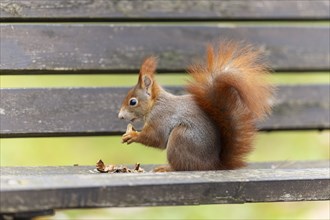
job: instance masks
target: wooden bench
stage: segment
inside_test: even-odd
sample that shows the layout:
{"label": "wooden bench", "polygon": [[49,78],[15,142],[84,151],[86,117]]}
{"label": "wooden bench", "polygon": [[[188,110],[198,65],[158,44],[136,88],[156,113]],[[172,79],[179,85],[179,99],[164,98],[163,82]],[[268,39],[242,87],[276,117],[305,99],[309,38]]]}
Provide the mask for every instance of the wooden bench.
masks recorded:
{"label": "wooden bench", "polygon": [[[275,73],[283,71],[296,73],[301,72],[329,71],[329,0],[302,1],[298,0],[282,1],[264,0],[206,1],[131,1],[121,0],[115,1],[101,0],[95,1],[73,0],[66,4],[57,0],[2,0],[0,4],[1,52],[0,70],[2,75],[51,74],[69,74],[90,74],[137,73],[139,65],[145,56],[152,54],[158,55],[160,61],[158,70],[160,74],[183,72],[188,64],[204,53],[205,43],[218,38],[247,41],[259,46],[264,51]],[[292,161],[288,162],[252,163],[245,169],[230,171],[153,173],[108,175],[96,172],[94,166],[25,167],[1,167],[1,202],[0,213],[3,218],[31,218],[35,216],[52,214],[54,209],[176,205],[261,202],[330,200],[329,161]],[[117,135],[124,133],[127,124],[117,119],[118,108],[128,88],[108,87],[104,88],[61,88],[1,89],[0,117],[1,121],[1,138],[80,136]],[[259,131],[320,130],[329,129],[329,84],[279,86],[273,114],[268,120],[258,124]],[[183,87],[168,87],[176,94],[184,93]],[[274,26],[260,21],[275,21]],[[287,26],[281,21],[295,21]],[[151,164],[146,170],[153,169]],[[316,25],[312,21],[319,21]]]}

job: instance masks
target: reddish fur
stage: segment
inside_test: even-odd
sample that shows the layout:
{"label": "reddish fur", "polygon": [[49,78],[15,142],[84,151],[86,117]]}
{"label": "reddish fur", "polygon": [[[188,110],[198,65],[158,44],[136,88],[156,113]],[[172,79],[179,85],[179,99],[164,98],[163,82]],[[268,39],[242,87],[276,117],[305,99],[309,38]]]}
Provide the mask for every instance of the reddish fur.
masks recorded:
{"label": "reddish fur", "polygon": [[154,56],[150,56],[144,60],[140,68],[139,78],[138,81],[140,86],[144,84],[142,81],[142,77],[144,76],[148,76],[153,82],[152,89],[151,87],[152,100],[156,99],[159,93],[159,87],[157,83],[154,79],[154,75],[156,71],[157,63],[157,58]]}
{"label": "reddish fur", "polygon": [[228,42],[221,45],[215,55],[213,47],[209,46],[207,52],[207,60],[206,65],[195,65],[190,68],[189,72],[193,77],[194,81],[188,85],[187,90],[193,95],[196,102],[209,116],[214,121],[218,128],[221,142],[220,169],[235,169],[245,166],[245,157],[252,149],[252,144],[256,131],[254,123],[256,119],[262,118],[270,112],[271,107],[269,103],[269,99],[272,94],[272,88],[266,78],[269,72],[265,65],[258,63],[259,56],[259,52],[248,46],[243,47],[238,44]]}
{"label": "reddish fur", "polygon": [[[185,139],[180,140],[184,135],[178,126],[172,131],[171,140],[167,139],[168,143],[174,140],[175,144],[169,144],[175,148],[168,148],[168,154],[172,153],[173,155],[168,155],[171,166],[161,167],[155,170],[160,171],[183,170],[198,170],[213,169],[235,169],[245,166],[245,157],[252,149],[252,143],[256,133],[255,120],[260,119],[267,115],[270,111],[271,107],[269,101],[273,90],[266,78],[269,72],[265,65],[259,64],[259,52],[253,49],[249,46],[242,46],[238,44],[228,42],[221,45],[217,49],[208,45],[206,64],[201,66],[197,64],[191,67],[189,71],[194,80],[188,85],[187,89],[193,96],[198,106],[208,115],[210,119],[216,126],[219,133],[218,137],[219,139],[221,152],[219,156],[219,162],[213,159],[212,166],[206,166],[208,161],[197,162],[195,158],[188,163],[184,158],[184,148],[176,148],[176,143],[182,147]],[[129,93],[123,103],[123,108],[128,108],[128,100],[132,97],[137,95],[139,90],[144,90],[151,95],[151,99],[140,103],[140,111],[146,114],[152,110],[155,101],[162,91],[161,88],[154,79],[154,73],[156,69],[157,59],[154,57],[149,57],[142,63],[138,83]],[[165,148],[166,142],[160,139],[157,127],[164,126],[164,120],[155,120],[146,122],[141,132],[131,131],[127,131],[123,136],[123,142],[131,143],[136,142],[155,147],[161,148]],[[200,146],[200,151],[203,152],[203,146]],[[135,108],[134,112],[139,112]]]}
{"label": "reddish fur", "polygon": [[146,58],[142,64],[140,70],[140,75],[143,74],[154,75],[157,65],[157,58],[155,56],[151,56],[147,58]]}

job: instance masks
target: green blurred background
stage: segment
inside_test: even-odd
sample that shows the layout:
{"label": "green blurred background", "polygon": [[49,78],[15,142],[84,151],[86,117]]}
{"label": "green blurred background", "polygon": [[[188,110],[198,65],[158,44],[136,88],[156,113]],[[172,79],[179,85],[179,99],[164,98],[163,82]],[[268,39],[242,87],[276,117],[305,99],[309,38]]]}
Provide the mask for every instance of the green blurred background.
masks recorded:
{"label": "green blurred background", "polygon": [[[35,138],[1,139],[1,166],[35,166],[58,165],[94,165],[100,158],[107,163],[118,164],[133,164],[138,161],[143,164],[156,163],[162,164],[167,162],[165,152],[135,144],[128,146],[120,143],[120,136],[114,137],[76,137],[54,138]],[[130,208],[91,209],[83,210],[56,211],[56,215],[46,219],[329,219],[329,201],[323,202],[309,202],[271,203],[228,205],[215,205],[168,207]],[[255,142],[255,150],[249,157],[249,162],[260,161],[268,161],[315,160],[330,159],[329,138],[329,131],[318,132],[314,131],[291,132],[281,132],[259,133]],[[65,76],[61,75],[41,76],[0,76],[1,88],[30,87],[82,87],[93,86],[97,87],[114,86],[134,86],[137,75],[100,75],[73,75]],[[330,76],[328,71],[321,73],[273,73],[273,82],[279,84],[330,83]],[[185,83],[188,75],[182,74],[163,74],[156,77],[162,85],[181,85]]]}

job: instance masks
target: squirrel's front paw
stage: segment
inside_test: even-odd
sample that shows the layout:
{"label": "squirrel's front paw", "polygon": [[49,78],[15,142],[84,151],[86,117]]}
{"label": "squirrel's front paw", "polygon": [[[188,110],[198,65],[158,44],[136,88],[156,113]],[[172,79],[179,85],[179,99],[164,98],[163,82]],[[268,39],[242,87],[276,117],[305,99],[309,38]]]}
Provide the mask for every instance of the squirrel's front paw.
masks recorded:
{"label": "squirrel's front paw", "polygon": [[128,124],[126,132],[122,137],[122,143],[126,143],[129,144],[135,142],[135,141],[139,134],[139,132],[137,132],[131,124]]}
{"label": "squirrel's front paw", "polygon": [[126,132],[122,137],[122,143],[125,143],[130,144],[134,142],[135,142],[135,141],[139,134],[139,132],[135,131],[129,131],[131,132]]}

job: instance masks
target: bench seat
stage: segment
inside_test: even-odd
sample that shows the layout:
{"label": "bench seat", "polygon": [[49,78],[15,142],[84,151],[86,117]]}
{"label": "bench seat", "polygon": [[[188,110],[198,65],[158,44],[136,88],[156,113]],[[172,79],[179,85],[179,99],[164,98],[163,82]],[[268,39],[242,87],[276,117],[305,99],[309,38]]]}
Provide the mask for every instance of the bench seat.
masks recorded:
{"label": "bench seat", "polygon": [[1,167],[1,204],[0,213],[32,212],[58,209],[103,207],[157,206],[215,204],[292,201],[330,200],[329,190],[330,176],[329,161],[282,161],[280,162],[252,163],[245,169],[225,171],[204,171],[186,172],[154,173],[150,172],[154,165],[141,166],[147,171],[143,173],[118,173],[114,174],[100,173],[92,166],[29,167]]}

